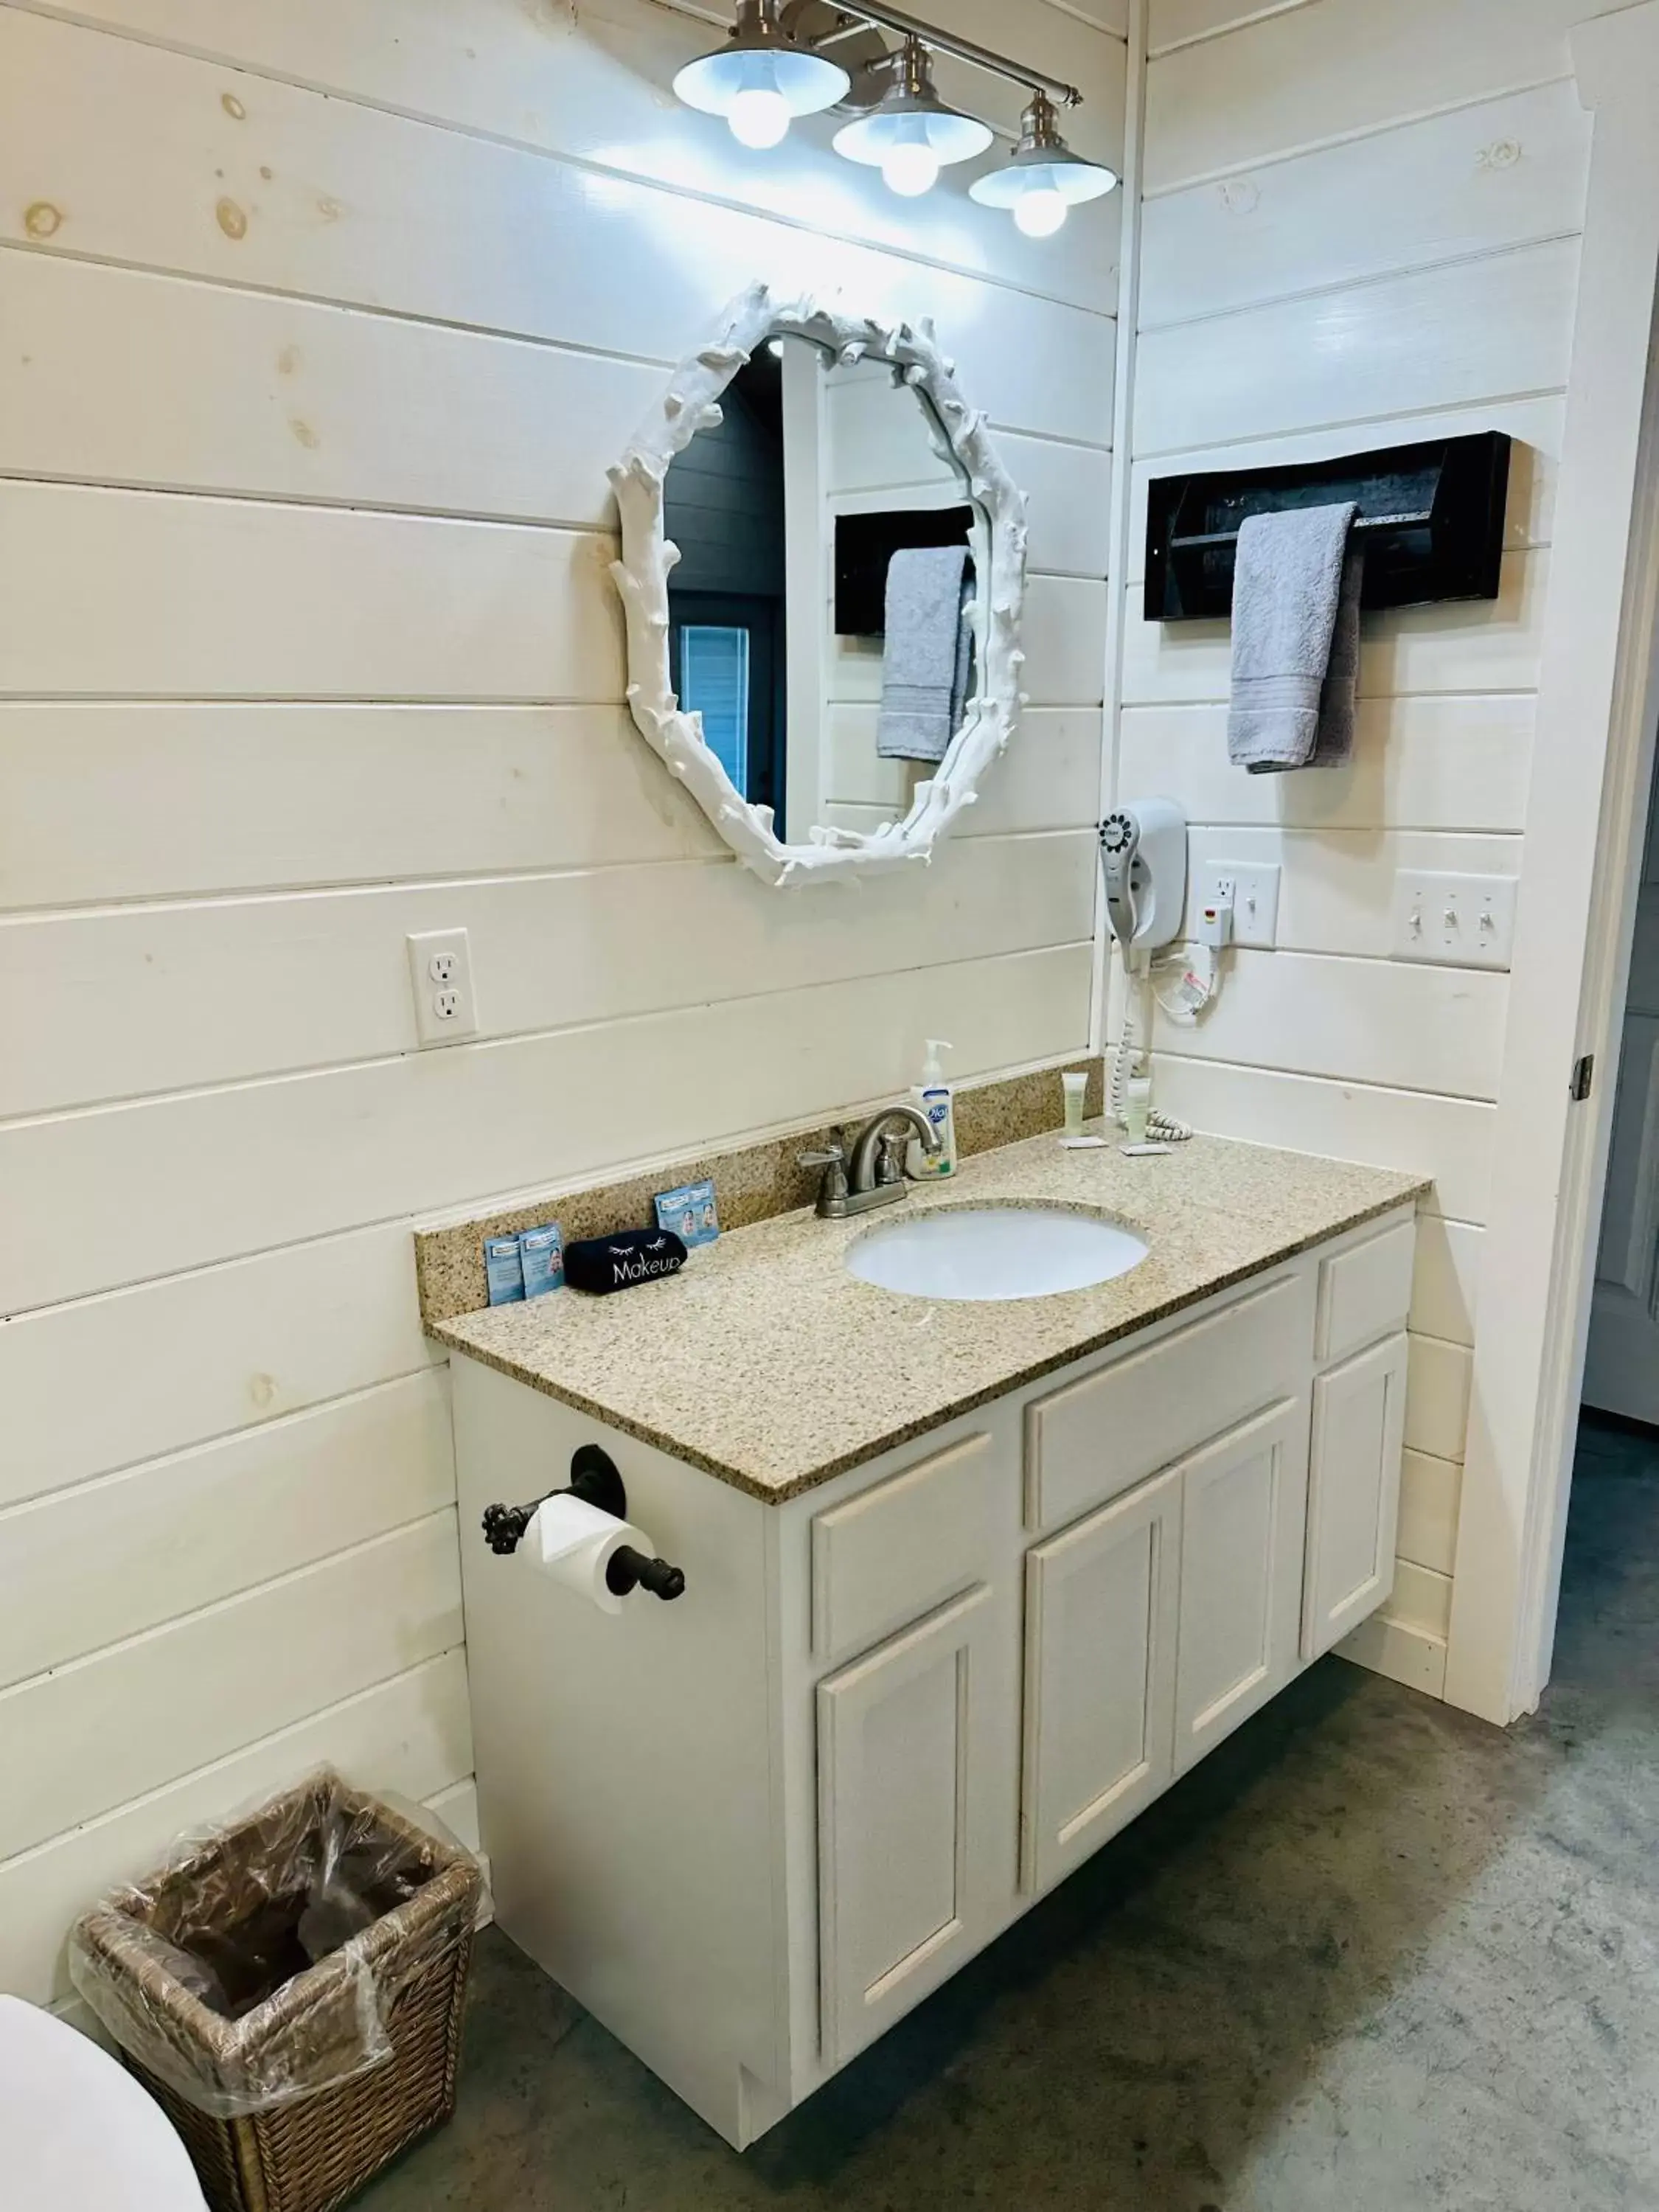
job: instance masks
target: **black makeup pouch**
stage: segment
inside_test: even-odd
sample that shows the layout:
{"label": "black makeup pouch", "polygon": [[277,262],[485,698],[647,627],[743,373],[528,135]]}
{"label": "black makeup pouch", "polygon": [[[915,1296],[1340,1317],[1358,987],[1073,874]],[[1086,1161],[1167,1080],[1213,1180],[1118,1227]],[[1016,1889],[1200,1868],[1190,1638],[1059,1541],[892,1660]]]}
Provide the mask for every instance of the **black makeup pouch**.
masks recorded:
{"label": "black makeup pouch", "polygon": [[622,1231],[612,1236],[577,1241],[566,1246],[564,1253],[564,1277],[567,1286],[594,1294],[604,1294],[677,1273],[685,1264],[688,1249],[679,1237],[667,1231],[644,1229]]}

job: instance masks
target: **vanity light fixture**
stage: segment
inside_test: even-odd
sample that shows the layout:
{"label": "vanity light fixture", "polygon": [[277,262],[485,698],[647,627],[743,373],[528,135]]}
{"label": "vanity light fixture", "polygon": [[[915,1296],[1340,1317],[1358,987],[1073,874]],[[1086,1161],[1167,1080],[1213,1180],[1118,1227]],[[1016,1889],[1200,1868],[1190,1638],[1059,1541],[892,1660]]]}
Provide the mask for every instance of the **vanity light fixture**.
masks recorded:
{"label": "vanity light fixture", "polygon": [[[736,24],[726,46],[685,65],[673,80],[676,92],[689,106],[724,116],[741,143],[759,149],[780,143],[793,118],[838,106],[854,117],[835,134],[835,150],[855,162],[879,167],[890,190],[915,198],[932,189],[943,167],[981,154],[994,139],[989,125],[944,103],[933,83],[930,53],[938,52],[1023,87],[1031,94],[1018,142],[1006,165],[973,180],[969,192],[981,204],[1008,210],[1023,234],[1037,240],[1060,230],[1071,207],[1109,193],[1120,180],[1113,169],[1072,152],[1057,128],[1057,106],[1077,106],[1083,97],[1076,87],[877,0],[738,0]],[[882,31],[898,37],[896,50],[884,46]],[[831,58],[831,48],[840,49],[848,66]]]}
{"label": "vanity light fixture", "polygon": [[858,163],[879,167],[889,188],[903,197],[917,197],[933,188],[942,167],[974,157],[991,144],[994,134],[983,122],[951,108],[939,97],[933,84],[927,51],[917,35],[907,34],[901,47],[889,59],[890,84],[871,112],[843,125],[833,140],[836,151]]}
{"label": "vanity light fixture", "polygon": [[1108,194],[1120,180],[1114,171],[1073,154],[1059,132],[1054,103],[1047,93],[1037,88],[1023,119],[1022,134],[1007,166],[975,179],[969,187],[970,196],[980,204],[1010,210],[1021,233],[1034,238],[1049,237],[1062,227],[1071,207]]}
{"label": "vanity light fixture", "polygon": [[849,92],[851,78],[840,64],[799,42],[779,21],[779,0],[738,0],[736,22],[725,45],[684,64],[673,79],[673,90],[684,105],[725,118],[734,137],[750,149],[765,149],[781,143],[793,118],[827,109]]}

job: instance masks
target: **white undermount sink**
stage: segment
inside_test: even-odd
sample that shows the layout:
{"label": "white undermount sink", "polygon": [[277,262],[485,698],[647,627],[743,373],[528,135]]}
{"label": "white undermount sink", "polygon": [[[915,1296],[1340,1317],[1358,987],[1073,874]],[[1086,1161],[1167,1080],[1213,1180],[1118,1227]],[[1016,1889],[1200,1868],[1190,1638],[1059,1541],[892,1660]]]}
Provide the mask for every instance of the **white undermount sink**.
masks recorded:
{"label": "white undermount sink", "polygon": [[1046,1208],[985,1206],[933,1211],[888,1222],[860,1237],[847,1252],[845,1264],[854,1277],[895,1292],[941,1300],[990,1302],[1029,1299],[1095,1285],[1129,1272],[1147,1255],[1148,1246],[1133,1232],[1089,1214]]}

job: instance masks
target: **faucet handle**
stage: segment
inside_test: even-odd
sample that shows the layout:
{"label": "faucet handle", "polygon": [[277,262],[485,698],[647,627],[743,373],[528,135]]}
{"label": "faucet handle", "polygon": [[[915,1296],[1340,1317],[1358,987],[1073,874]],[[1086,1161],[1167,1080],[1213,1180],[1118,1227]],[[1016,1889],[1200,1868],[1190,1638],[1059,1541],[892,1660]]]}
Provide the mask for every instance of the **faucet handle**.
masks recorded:
{"label": "faucet handle", "polygon": [[884,1187],[902,1182],[906,1178],[906,1158],[909,1144],[914,1140],[913,1133],[907,1127],[903,1129],[889,1129],[880,1135],[880,1156],[877,1174],[877,1184]]}
{"label": "faucet handle", "polygon": [[822,1169],[823,1172],[818,1196],[818,1210],[821,1215],[827,1215],[831,1207],[843,1212],[848,1192],[845,1153],[840,1141],[832,1141],[827,1147],[798,1155],[798,1164],[805,1168]]}

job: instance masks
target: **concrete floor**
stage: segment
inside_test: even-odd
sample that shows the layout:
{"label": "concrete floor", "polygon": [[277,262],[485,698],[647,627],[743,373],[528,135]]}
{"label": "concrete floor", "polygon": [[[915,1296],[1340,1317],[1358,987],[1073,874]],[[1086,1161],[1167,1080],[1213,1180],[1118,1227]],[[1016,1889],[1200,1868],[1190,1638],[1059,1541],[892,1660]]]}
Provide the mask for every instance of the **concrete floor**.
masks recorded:
{"label": "concrete floor", "polygon": [[1322,1663],[922,2008],[740,2159],[498,1935],[481,1946],[458,2118],[366,2194],[362,2212],[914,2212],[980,2203],[1018,2212],[1601,2212],[1659,2207],[1659,1444],[1588,1426],[1581,1439],[1555,1681],[1538,1717],[1504,1735],[1334,1659]]}

